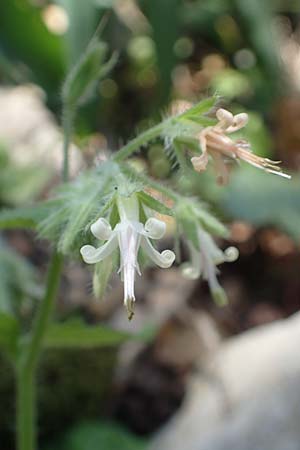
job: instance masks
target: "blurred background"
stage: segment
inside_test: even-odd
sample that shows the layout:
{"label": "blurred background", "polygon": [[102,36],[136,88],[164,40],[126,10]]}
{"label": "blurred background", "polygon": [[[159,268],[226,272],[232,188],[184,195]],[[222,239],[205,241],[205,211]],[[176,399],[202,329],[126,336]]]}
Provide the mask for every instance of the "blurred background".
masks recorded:
{"label": "blurred background", "polygon": [[[191,379],[203,379],[207,360],[229,342],[237,342],[249,329],[260,330],[269,323],[287,318],[300,309],[299,248],[300,218],[300,6],[297,0],[92,0],[11,0],[0,2],[0,208],[23,206],[47,197],[59,181],[62,143],[60,92],[67,72],[78,60],[102,20],[102,38],[119,57],[116,67],[99,85],[94,100],[82,109],[76,121],[72,152],[72,175],[101,160],[137,133],[167,114],[172,101],[178,99],[195,102],[216,92],[220,97],[220,104],[234,112],[246,111],[251,119],[243,134],[258,155],[282,161],[286,171],[293,175],[291,182],[244,166],[232,170],[230,185],[222,188],[216,185],[214,173],[179,176],[159,142],[155,142],[136,157],[136,165],[147,168],[154,178],[175,181],[179,190],[208,202],[214,212],[231,228],[230,244],[238,247],[241,256],[236,263],[222,265],[220,280],[228,294],[230,304],[222,309],[214,305],[205,282],[184,281],[177,267],[164,271],[149,268],[137,283],[136,317],[129,325],[122,305],[122,284],[114,278],[104,301],[99,303],[92,295],[92,273],[78,261],[66,263],[56,314],[58,320],[80,317],[92,324],[100,323],[116,330],[135,332],[140,338],[133,340],[121,339],[111,344],[88,350],[49,350],[45,354],[39,376],[40,426],[41,450],[145,449],[165,424],[172,431],[173,417],[184,416],[186,399],[190,392]],[[31,298],[38,298],[50,251],[46,242],[36,241],[33,232],[19,230],[2,232],[0,236],[0,308],[7,313],[13,312],[26,321],[34,308]],[[0,360],[0,439],[3,450],[13,450],[14,426],[14,399],[12,372],[4,360]],[[211,447],[200,444],[199,423],[194,422],[195,434],[186,450],[244,448],[236,429],[236,447]],[[159,441],[153,448],[167,450],[175,447],[168,441]],[[299,449],[299,443],[289,447],[288,436],[279,449]],[[205,408],[207,398],[199,396],[199,408]],[[282,410],[285,400],[283,396],[274,410]],[[172,228],[171,224],[167,243],[172,246]],[[259,450],[275,449],[269,442]],[[282,417],[283,423],[290,416],[287,410]]]}

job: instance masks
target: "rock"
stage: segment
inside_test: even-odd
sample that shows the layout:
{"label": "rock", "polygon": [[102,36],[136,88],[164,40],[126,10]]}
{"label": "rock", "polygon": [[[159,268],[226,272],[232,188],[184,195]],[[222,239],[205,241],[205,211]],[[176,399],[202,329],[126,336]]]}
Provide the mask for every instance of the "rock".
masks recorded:
{"label": "rock", "polygon": [[[60,172],[62,163],[62,154],[63,138],[62,133],[57,125],[53,116],[45,106],[45,96],[43,91],[36,85],[23,85],[15,87],[0,87],[0,100],[1,104],[0,117],[0,129],[1,143],[7,146],[10,151],[10,155],[16,164],[25,166],[35,164],[41,164],[46,167],[55,172]],[[73,143],[70,147],[70,171],[73,175],[78,172],[82,165],[82,158],[79,150]]]}
{"label": "rock", "polygon": [[187,396],[180,410],[165,427],[154,438],[148,450],[300,450],[300,361],[299,352],[300,330],[300,312],[290,318],[251,330],[238,337],[232,338],[220,346],[214,354],[200,365],[199,371],[190,382]]}

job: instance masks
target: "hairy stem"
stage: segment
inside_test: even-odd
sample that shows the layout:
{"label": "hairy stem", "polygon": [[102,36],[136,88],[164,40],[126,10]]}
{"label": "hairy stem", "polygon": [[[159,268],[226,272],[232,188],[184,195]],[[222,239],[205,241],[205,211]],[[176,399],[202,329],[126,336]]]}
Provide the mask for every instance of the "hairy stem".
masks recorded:
{"label": "hairy stem", "polygon": [[162,132],[166,125],[166,120],[140,134],[134,139],[124,146],[118,151],[117,151],[113,157],[113,161],[119,162],[123,161],[133,154],[135,151],[139,150],[142,146],[146,144],[150,141],[156,138],[162,134]]}

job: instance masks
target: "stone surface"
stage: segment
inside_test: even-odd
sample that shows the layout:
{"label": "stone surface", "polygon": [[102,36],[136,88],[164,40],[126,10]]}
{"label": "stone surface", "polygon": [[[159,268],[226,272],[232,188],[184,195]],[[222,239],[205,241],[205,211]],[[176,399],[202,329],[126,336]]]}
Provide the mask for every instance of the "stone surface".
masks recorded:
{"label": "stone surface", "polygon": [[191,380],[185,401],[179,412],[153,440],[149,450],[300,450],[300,360],[299,346],[300,338],[300,313],[291,318],[251,330],[238,337],[228,340],[207,360],[200,362],[198,373]]}
{"label": "stone surface", "polygon": [[[1,141],[10,151],[10,155],[14,160],[16,164],[29,165],[34,163],[38,164],[42,164],[55,172],[60,171],[62,163],[62,153],[63,137],[61,131],[56,123],[54,118],[45,105],[45,96],[43,91],[36,85],[24,85],[15,87],[0,87],[0,100],[1,104],[0,117],[0,131]],[[82,165],[82,158],[79,150],[72,144],[70,147],[70,168],[71,174],[76,174]]]}

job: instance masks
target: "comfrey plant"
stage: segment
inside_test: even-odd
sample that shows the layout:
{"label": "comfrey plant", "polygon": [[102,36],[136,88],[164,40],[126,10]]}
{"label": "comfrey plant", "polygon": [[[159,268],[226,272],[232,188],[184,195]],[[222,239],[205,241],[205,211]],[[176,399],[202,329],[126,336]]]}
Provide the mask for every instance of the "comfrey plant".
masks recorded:
{"label": "comfrey plant", "polygon": [[230,135],[247,124],[247,115],[243,113],[235,116],[223,109],[216,109],[216,119],[212,118],[218,99],[214,97],[206,99],[195,105],[183,104],[169,116],[153,127],[145,131],[112,155],[110,159],[90,170],[82,172],[76,179],[69,181],[69,146],[75,118],[80,107],[90,98],[99,79],[112,69],[116,59],[114,55],[105,63],[107,51],[105,44],[95,39],[91,43],[82,58],[68,76],[62,90],[64,140],[62,178],[63,182],[52,199],[33,207],[0,212],[0,227],[5,228],[21,227],[35,229],[39,236],[52,242],[53,250],[42,300],[38,302],[35,315],[30,328],[21,326],[16,317],[6,311],[0,311],[0,345],[11,359],[16,370],[17,390],[17,450],[37,450],[35,383],[38,364],[44,347],[96,346],[119,343],[129,336],[112,330],[103,330],[100,326],[90,327],[82,323],[65,322],[51,326],[51,319],[59,286],[65,256],[80,259],[94,267],[93,287],[96,295],[102,297],[113,270],[119,273],[124,285],[124,302],[130,320],[134,314],[135,293],[134,286],[136,277],[140,275],[144,264],[151,263],[165,269],[175,262],[175,253],[168,249],[157,251],[154,243],[164,237],[166,225],[162,218],[167,215],[172,216],[176,224],[176,235],[183,240],[188,250],[190,261],[181,264],[182,274],[193,279],[201,277],[208,282],[213,298],[220,304],[226,303],[226,294],[217,280],[218,267],[221,263],[235,260],[239,254],[235,248],[219,249],[213,237],[227,238],[228,231],[208,210],[199,200],[186,197],[176,190],[176,175],[167,186],[136,170],[130,163],[129,157],[150,143],[160,140],[165,146],[167,154],[188,174],[190,170],[205,171],[211,158],[218,174],[218,180],[223,183],[228,180],[229,174],[227,162],[242,160],[269,173],[287,177],[278,166],[277,162],[256,156],[245,141],[231,139]]}

